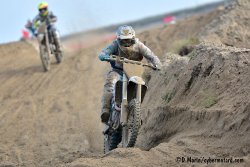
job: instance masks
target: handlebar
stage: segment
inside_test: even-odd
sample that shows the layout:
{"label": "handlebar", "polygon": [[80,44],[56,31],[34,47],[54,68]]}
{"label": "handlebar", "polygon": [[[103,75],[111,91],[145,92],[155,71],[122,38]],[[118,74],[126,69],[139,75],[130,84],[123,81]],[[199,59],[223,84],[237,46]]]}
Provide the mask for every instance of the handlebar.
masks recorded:
{"label": "handlebar", "polygon": [[160,70],[160,69],[150,64],[146,64],[139,61],[130,60],[123,57],[115,56],[116,55],[111,55],[109,59],[109,61],[116,61],[122,63],[126,63],[140,65],[144,67],[148,67],[153,69],[154,70]]}
{"label": "handlebar", "polygon": [[35,26],[37,27],[43,24],[49,25],[47,24],[55,23],[57,20],[53,18],[51,19],[47,19],[43,21],[37,20],[39,21],[35,22]]}

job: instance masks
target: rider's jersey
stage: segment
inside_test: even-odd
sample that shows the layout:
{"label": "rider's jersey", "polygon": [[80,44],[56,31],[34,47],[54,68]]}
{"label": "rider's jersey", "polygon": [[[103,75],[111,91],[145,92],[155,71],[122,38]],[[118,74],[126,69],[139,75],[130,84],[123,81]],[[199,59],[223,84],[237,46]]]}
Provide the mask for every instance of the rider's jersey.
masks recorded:
{"label": "rider's jersey", "polygon": [[[124,47],[120,45],[119,45],[117,40],[115,40],[101,52],[100,56],[104,54],[105,55],[115,55],[123,57],[131,60],[140,61],[145,57],[147,61],[151,62],[154,65],[161,66],[160,60],[158,58],[151,50],[136,38],[135,40],[135,44],[129,47]],[[111,62],[112,69],[113,68],[118,69],[122,69],[122,64],[115,62]]]}
{"label": "rider's jersey", "polygon": [[48,19],[57,19],[57,17],[50,11],[47,16],[42,16],[39,14],[34,18],[32,22],[35,28],[37,28],[37,24],[39,21],[42,22],[46,21]]}

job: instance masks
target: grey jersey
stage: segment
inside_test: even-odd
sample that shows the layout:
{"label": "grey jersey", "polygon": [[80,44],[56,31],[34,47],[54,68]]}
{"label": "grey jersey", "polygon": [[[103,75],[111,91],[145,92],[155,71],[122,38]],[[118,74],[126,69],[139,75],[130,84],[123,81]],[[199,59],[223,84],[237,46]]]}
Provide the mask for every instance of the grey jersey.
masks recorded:
{"label": "grey jersey", "polygon": [[[123,57],[131,60],[140,61],[144,58],[146,58],[147,61],[152,63],[154,65],[161,66],[160,60],[158,58],[151,50],[136,38],[135,43],[135,44],[130,47],[124,47],[120,45],[119,45],[117,40],[115,40],[108,46],[103,50],[99,56],[104,55],[102,54],[109,55],[115,55]],[[122,69],[122,68],[121,64],[115,63],[111,63],[111,65],[113,68],[117,68]]]}

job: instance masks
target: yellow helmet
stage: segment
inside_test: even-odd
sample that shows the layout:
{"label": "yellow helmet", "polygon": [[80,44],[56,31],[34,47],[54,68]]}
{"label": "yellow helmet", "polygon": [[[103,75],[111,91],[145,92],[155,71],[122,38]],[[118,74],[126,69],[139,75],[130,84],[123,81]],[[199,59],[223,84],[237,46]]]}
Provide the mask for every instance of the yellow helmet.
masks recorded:
{"label": "yellow helmet", "polygon": [[47,16],[49,12],[48,11],[48,3],[46,2],[42,2],[38,5],[38,9],[41,16]]}

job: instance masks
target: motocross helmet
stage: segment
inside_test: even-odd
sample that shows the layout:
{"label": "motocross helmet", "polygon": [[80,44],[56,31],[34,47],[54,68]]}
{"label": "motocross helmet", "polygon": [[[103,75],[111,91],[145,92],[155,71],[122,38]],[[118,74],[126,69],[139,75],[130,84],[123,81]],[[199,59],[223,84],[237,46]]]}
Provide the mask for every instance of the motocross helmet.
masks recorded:
{"label": "motocross helmet", "polygon": [[44,17],[48,15],[49,11],[48,10],[48,3],[46,2],[41,2],[38,6],[39,14]]}
{"label": "motocross helmet", "polygon": [[129,47],[133,45],[134,43],[135,45],[135,33],[134,29],[130,26],[124,25],[125,26],[120,26],[117,31],[116,34],[119,45],[126,47]]}

